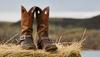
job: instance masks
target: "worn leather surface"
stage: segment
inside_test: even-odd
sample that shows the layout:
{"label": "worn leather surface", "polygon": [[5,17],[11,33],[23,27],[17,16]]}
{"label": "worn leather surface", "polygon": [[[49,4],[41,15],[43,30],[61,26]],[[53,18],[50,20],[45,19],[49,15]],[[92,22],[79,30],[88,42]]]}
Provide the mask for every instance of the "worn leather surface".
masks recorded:
{"label": "worn leather surface", "polygon": [[33,26],[34,15],[35,7],[32,7],[27,13],[27,11],[22,5],[21,7],[21,31],[20,40],[21,42],[20,43],[22,48],[27,49],[35,49],[36,47],[34,43],[32,35],[33,29],[32,25]]}
{"label": "worn leather surface", "polygon": [[32,7],[27,13],[27,11],[22,5],[21,8],[21,35],[24,35],[22,34],[27,35],[32,34],[33,29],[32,29],[34,17],[34,13],[35,7]]}
{"label": "worn leather surface", "polygon": [[51,38],[50,40],[48,34],[48,28],[49,30],[48,26],[49,14],[49,7],[44,8],[43,10],[38,7],[36,7],[36,14],[37,26],[37,30],[39,38],[38,42],[37,45],[38,43],[38,48],[41,49],[46,49],[44,50],[49,51],[54,50],[52,51],[57,50],[56,44],[55,46],[52,41],[51,42]]}
{"label": "worn leather surface", "polygon": [[42,10],[38,7],[36,7],[36,14],[37,26],[37,31],[40,38],[43,37],[48,37],[48,25],[49,13],[49,7],[47,7]]}

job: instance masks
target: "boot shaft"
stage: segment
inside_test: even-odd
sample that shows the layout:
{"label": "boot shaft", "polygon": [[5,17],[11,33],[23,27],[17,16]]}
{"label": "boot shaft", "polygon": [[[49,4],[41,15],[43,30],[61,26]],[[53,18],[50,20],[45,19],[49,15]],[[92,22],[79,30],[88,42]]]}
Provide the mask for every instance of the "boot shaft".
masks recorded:
{"label": "boot shaft", "polygon": [[25,8],[22,6],[21,9],[21,33],[19,41],[20,44],[23,49],[35,49],[36,47],[33,41],[35,40],[33,38],[32,35],[33,27],[32,29],[34,16],[35,7],[33,7],[27,12]]}
{"label": "boot shaft", "polygon": [[28,35],[32,34],[33,29],[32,28],[33,24],[32,26],[33,22],[34,16],[33,14],[35,9],[35,7],[32,7],[27,13],[27,11],[22,5],[21,8],[21,35]]}
{"label": "boot shaft", "polygon": [[49,7],[47,7],[42,10],[38,7],[36,7],[36,15],[37,25],[37,29],[38,35],[40,38],[43,37],[48,37],[48,25],[49,13]]}

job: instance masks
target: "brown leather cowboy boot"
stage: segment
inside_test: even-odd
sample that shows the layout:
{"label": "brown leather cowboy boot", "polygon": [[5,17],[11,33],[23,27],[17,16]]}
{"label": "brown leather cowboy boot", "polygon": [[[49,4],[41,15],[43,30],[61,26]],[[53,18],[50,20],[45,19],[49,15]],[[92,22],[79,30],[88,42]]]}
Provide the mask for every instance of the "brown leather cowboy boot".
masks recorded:
{"label": "brown leather cowboy boot", "polygon": [[32,30],[34,16],[33,14],[35,9],[35,7],[33,7],[27,12],[25,8],[22,6],[21,7],[21,33],[20,40],[21,42],[20,43],[22,48],[27,49],[35,49],[36,48],[33,41],[32,33],[33,29]]}
{"label": "brown leather cowboy boot", "polygon": [[36,7],[36,13],[37,27],[37,32],[39,37],[38,44],[38,48],[41,49],[45,49],[47,51],[53,51],[57,50],[57,48],[55,44],[53,44],[53,42],[49,39],[48,34],[48,26],[49,12],[49,7],[46,7],[43,11],[38,7]]}

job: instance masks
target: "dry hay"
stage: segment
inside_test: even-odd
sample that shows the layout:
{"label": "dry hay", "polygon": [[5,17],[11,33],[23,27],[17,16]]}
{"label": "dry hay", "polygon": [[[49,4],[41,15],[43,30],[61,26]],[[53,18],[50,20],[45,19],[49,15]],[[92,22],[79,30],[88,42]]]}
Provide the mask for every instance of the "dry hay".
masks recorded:
{"label": "dry hay", "polygon": [[58,48],[58,51],[54,52],[46,52],[43,50],[26,50],[21,48],[19,47],[21,46],[12,44],[4,45],[0,45],[0,57],[81,57],[80,54],[82,45],[80,43],[76,43],[76,42],[72,44],[67,46],[63,46],[62,44],[56,44]]}

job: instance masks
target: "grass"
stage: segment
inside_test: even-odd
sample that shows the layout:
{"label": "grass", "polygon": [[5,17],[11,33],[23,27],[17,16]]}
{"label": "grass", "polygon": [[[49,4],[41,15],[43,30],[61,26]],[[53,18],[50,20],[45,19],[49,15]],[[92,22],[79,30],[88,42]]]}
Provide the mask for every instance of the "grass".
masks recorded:
{"label": "grass", "polygon": [[[15,33],[19,31],[19,27],[14,26],[16,27],[10,26],[12,27],[8,26],[5,26],[0,29],[1,33],[0,32],[1,37],[0,35],[1,39],[0,37],[1,40],[0,51],[0,57],[81,57],[80,53],[82,49],[81,50],[82,46],[80,42],[75,42],[70,45],[64,46],[64,45],[60,43],[61,44],[57,43],[59,44],[56,44],[58,48],[59,49],[55,52],[50,53],[52,52],[46,52],[43,50],[28,50],[22,49],[19,45],[11,44],[2,44],[8,41],[6,40],[9,40]],[[54,40],[57,40],[59,38],[56,33],[58,33],[62,31],[64,29],[65,31],[66,32],[71,33],[75,32],[76,34],[76,31],[79,32],[83,30],[84,29],[78,28],[80,29],[75,28],[77,29],[70,29],[70,31],[68,31],[65,29],[60,27],[58,29],[59,31],[56,30],[55,27],[52,26],[52,29],[51,27],[49,31],[50,35],[50,38]],[[34,37],[35,38],[36,38],[35,34],[36,30],[35,28],[33,33]],[[10,43],[12,42],[14,41],[10,41]],[[1,41],[3,40],[4,40],[6,41]],[[15,40],[14,38],[13,40]]]}
{"label": "grass", "polygon": [[56,44],[58,48],[59,49],[55,52],[46,52],[43,50],[27,50],[23,49],[18,45],[11,44],[5,45],[0,45],[0,57],[81,57],[80,53],[82,49],[81,50],[82,46],[81,43],[77,42],[73,43],[71,45],[65,46],[61,44]]}
{"label": "grass", "polygon": [[[65,42],[80,41],[81,39],[81,37],[84,30],[84,28],[80,27],[72,27],[74,28],[69,27],[65,27],[65,28],[58,26],[54,25],[50,25],[49,28],[49,37],[55,41],[60,37],[63,32],[63,38],[62,36],[61,42]],[[86,39],[84,43],[84,49],[92,49],[96,50],[100,49],[100,45],[99,44],[100,40],[100,36],[99,33],[100,35],[100,30],[98,29],[87,29],[86,36],[85,34]],[[0,43],[2,44],[6,42],[13,36],[18,32],[20,31],[20,27],[18,26],[10,26],[6,25],[2,27],[0,27]],[[33,37],[36,38],[35,32],[37,31],[35,26],[33,29]],[[18,35],[19,36],[15,37],[16,38],[8,42],[12,43],[16,43],[16,39],[20,36]]]}

